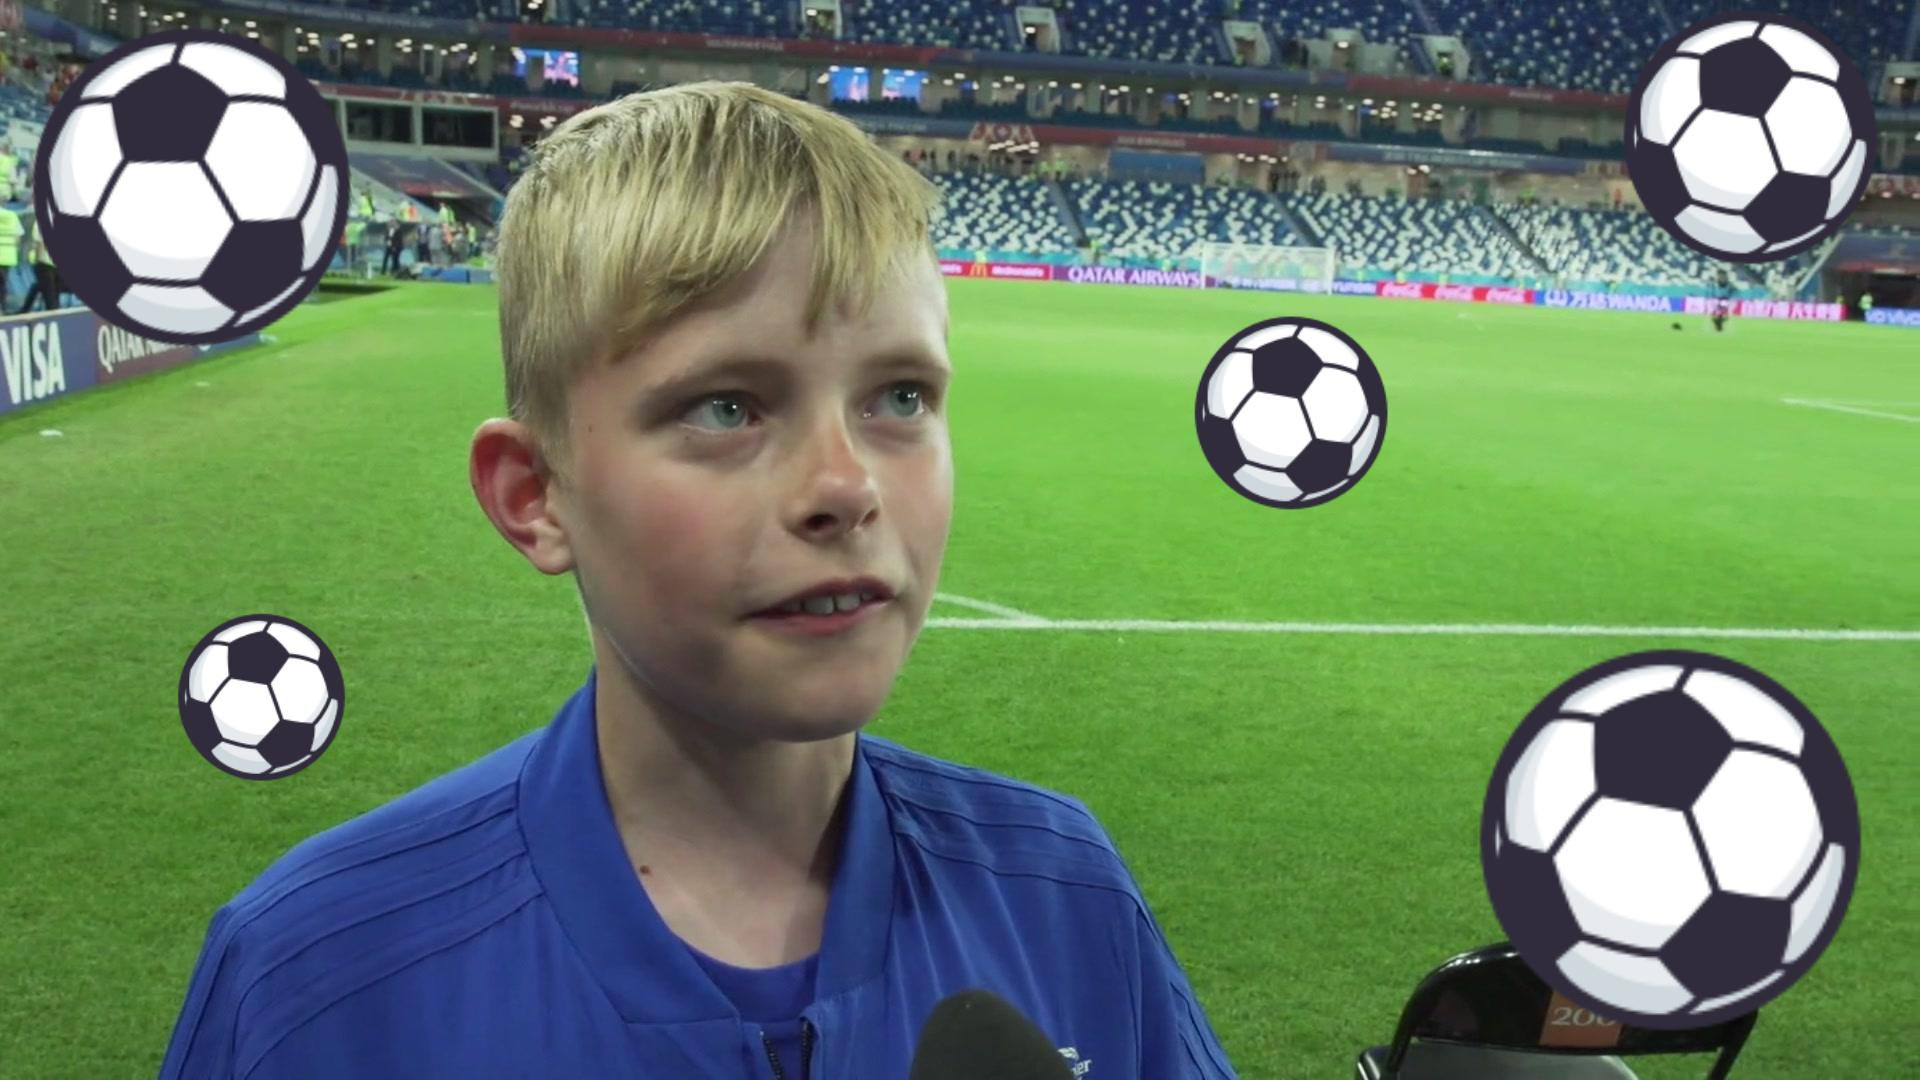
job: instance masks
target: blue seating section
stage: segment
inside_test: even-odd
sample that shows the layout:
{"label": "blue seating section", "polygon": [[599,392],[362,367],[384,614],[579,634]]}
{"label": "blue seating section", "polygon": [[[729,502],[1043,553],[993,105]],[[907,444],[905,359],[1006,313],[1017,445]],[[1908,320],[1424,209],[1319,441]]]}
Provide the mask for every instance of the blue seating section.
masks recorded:
{"label": "blue seating section", "polygon": [[1454,276],[1479,275],[1525,280],[1539,276],[1535,266],[1479,208],[1463,202],[1355,196],[1330,192],[1316,195],[1295,193],[1279,197],[1336,249],[1342,275],[1362,270],[1382,276],[1422,272]]}
{"label": "blue seating section", "polygon": [[1005,6],[969,0],[901,0],[897,2],[881,1],[862,5],[850,20],[848,39],[864,43],[908,43],[946,47],[1018,51],[1011,11]]}
{"label": "blue seating section", "polygon": [[776,0],[721,0],[715,3],[698,0],[572,0],[572,23],[591,26],[674,32],[698,32],[792,38],[798,36],[794,18],[794,5]]}
{"label": "blue seating section", "polygon": [[1714,282],[1716,271],[1727,264],[1711,260],[1680,243],[1644,212],[1636,210],[1592,210],[1515,204],[1498,206],[1494,211],[1539,255],[1550,271],[1563,276],[1568,286],[1632,282],[1666,286],[1708,287]]}
{"label": "blue seating section", "polygon": [[1640,68],[1667,36],[1665,25],[1650,0],[1424,0],[1437,23],[1464,40],[1472,57],[1475,80],[1527,86],[1545,86],[1613,93],[1628,93]]}
{"label": "blue seating section", "polygon": [[1899,56],[1914,9],[1912,0],[1748,0],[1738,3],[1716,2],[1712,0],[1666,0],[1667,8],[1679,29],[1711,14],[1726,10],[1781,12],[1793,16],[1816,27],[1837,43],[1853,60],[1864,75],[1870,77],[1870,66]]}
{"label": "blue seating section", "polygon": [[1070,254],[1077,249],[1076,235],[1064,220],[1046,185],[1039,178],[952,172],[932,174],[931,178],[942,190],[945,201],[931,228],[935,245],[938,249],[1008,251],[1036,254]]}
{"label": "blue seating section", "polygon": [[1334,29],[1358,29],[1369,42],[1405,42],[1410,34],[1422,32],[1412,5],[1399,0],[1244,0],[1239,6],[1239,18],[1263,22],[1281,38],[1296,37],[1319,38]]}
{"label": "blue seating section", "polygon": [[8,82],[0,83],[0,126],[7,120],[17,119],[45,123],[50,118],[51,110],[45,103],[44,98],[37,96],[25,89]]}
{"label": "blue seating section", "polygon": [[1063,182],[1086,233],[1099,241],[1103,253],[1153,260],[1182,257],[1195,243],[1206,240],[1282,245],[1305,245],[1278,204],[1266,193],[1244,188],[1206,187],[1161,182],[1081,180]]}
{"label": "blue seating section", "polygon": [[1124,58],[1195,64],[1226,64],[1223,39],[1218,38],[1219,4],[1208,0],[1054,0],[1053,6],[1060,14],[1066,44],[1062,52],[1105,58]]}
{"label": "blue seating section", "polygon": [[[1653,0],[1050,0],[1062,20],[1064,54],[1212,65],[1232,63],[1217,23],[1226,16],[1262,22],[1278,37],[1321,37],[1336,28],[1358,29],[1368,41],[1408,45],[1412,35],[1433,31],[1460,35],[1475,58],[1475,78],[1485,81],[1627,93],[1641,66],[1670,32]],[[1000,0],[866,0],[843,8],[845,39],[865,43],[896,43],[996,50],[1023,48],[1012,3]],[[578,25],[791,38],[799,36],[803,5],[782,0],[572,0],[568,19]],[[1913,12],[1910,0],[1664,0],[1676,29],[1717,11],[1737,8],[1786,12],[1818,26],[1834,37],[1862,68],[1899,56]],[[347,5],[446,18],[514,20],[517,0],[347,0]],[[1432,17],[1432,27],[1422,24],[1417,3]]]}

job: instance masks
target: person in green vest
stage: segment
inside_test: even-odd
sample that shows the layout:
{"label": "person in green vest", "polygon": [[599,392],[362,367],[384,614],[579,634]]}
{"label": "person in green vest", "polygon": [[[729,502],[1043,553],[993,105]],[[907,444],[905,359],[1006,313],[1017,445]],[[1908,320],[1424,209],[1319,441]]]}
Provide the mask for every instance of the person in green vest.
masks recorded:
{"label": "person in green vest", "polygon": [[1858,305],[1861,311],[1863,320],[1870,313],[1874,305],[1874,299],[1871,292],[1863,291],[1859,299]]}
{"label": "person in green vest", "polygon": [[36,228],[30,247],[35,281],[21,304],[21,313],[29,310],[36,296],[42,300],[43,310],[52,311],[59,305],[62,289],[62,285],[51,253],[43,242]]}
{"label": "person in green vest", "polygon": [[363,183],[359,191],[358,204],[359,216],[370,221],[376,216],[375,204],[369,187]]}
{"label": "person in green vest", "polygon": [[0,141],[0,202],[10,201],[15,197],[14,183],[19,167],[19,161],[12,148],[10,142]]}
{"label": "person in green vest", "polygon": [[360,263],[362,240],[367,223],[364,219],[350,218],[345,225],[345,252],[348,271],[352,273]]}
{"label": "person in green vest", "polygon": [[24,230],[19,215],[0,206],[0,314],[7,314],[11,290],[11,278],[20,261],[20,251]]}
{"label": "person in green vest", "polygon": [[454,211],[450,201],[443,201],[439,207],[439,220],[444,225],[452,225],[456,222]]}

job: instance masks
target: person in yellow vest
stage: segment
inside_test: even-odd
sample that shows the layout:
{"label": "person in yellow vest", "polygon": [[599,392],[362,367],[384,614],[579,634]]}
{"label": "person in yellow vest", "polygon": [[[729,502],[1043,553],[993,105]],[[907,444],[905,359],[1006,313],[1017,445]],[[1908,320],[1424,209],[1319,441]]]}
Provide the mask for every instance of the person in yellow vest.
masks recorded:
{"label": "person in yellow vest", "polygon": [[11,290],[11,277],[20,260],[20,251],[24,230],[19,215],[0,206],[0,315],[9,314],[8,306]]}
{"label": "person in yellow vest", "polygon": [[34,238],[30,246],[35,282],[21,304],[21,313],[29,310],[36,296],[42,299],[43,310],[52,311],[57,307],[61,299],[62,286],[53,257],[41,238],[36,227]]}
{"label": "person in yellow vest", "polygon": [[361,217],[367,220],[373,220],[376,215],[375,204],[369,186],[363,185],[359,192],[358,207]]}
{"label": "person in yellow vest", "polygon": [[348,273],[354,272],[359,265],[360,259],[361,244],[367,222],[361,219],[350,219],[345,223],[344,242]]}
{"label": "person in yellow vest", "polygon": [[11,201],[15,195],[14,182],[19,169],[19,161],[9,142],[0,141],[0,202]]}
{"label": "person in yellow vest", "polygon": [[442,224],[452,226],[456,220],[454,211],[450,202],[443,201],[439,207],[439,219]]}

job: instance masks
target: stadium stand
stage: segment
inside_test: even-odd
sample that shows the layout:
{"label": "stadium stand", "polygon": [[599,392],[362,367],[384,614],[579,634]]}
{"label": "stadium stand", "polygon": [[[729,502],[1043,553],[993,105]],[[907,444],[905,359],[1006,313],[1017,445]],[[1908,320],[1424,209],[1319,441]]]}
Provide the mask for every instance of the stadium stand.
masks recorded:
{"label": "stadium stand", "polygon": [[[797,37],[792,5],[774,0],[728,0],[724,3],[707,3],[694,0],[574,0],[571,21],[582,25],[663,31],[698,32],[792,38]],[[457,17],[472,18],[470,5],[466,15]],[[445,4],[456,0],[437,0]]]}
{"label": "stadium stand", "polygon": [[905,0],[897,3],[877,3],[862,7],[848,28],[850,39],[862,43],[909,43],[1016,51],[1014,28],[1008,8],[963,0],[944,2],[940,0]]}
{"label": "stadium stand", "polygon": [[1310,243],[1296,232],[1282,207],[1269,194],[1248,188],[1207,187],[1152,181],[1077,179],[1062,183],[1088,237],[1099,240],[1102,252],[1113,254],[1118,262],[1155,262],[1179,258],[1202,240],[1235,241],[1274,245],[1294,245]]}
{"label": "stadium stand", "polygon": [[1678,29],[1707,16],[1726,10],[1777,11],[1791,15],[1818,27],[1846,52],[1863,74],[1869,77],[1875,65],[1900,57],[1914,11],[1913,0],[1748,0],[1739,4],[1713,0],[1663,0]]}
{"label": "stadium stand", "polygon": [[1205,0],[1056,0],[1054,6],[1060,11],[1066,40],[1062,52],[1095,57],[1124,58],[1195,64],[1225,64],[1225,39],[1217,37],[1218,6]]}
{"label": "stadium stand", "polygon": [[1062,217],[1045,182],[1031,177],[1014,177],[984,173],[947,172],[929,177],[942,189],[943,205],[932,226],[936,248],[1010,254],[1012,261],[1072,256],[1079,242],[1073,228]]}
{"label": "stadium stand", "polygon": [[1338,28],[1359,30],[1368,42],[1405,43],[1410,34],[1421,32],[1414,6],[1402,0],[1249,0],[1239,4],[1239,18],[1263,22],[1278,39],[1324,37],[1328,31]]}
{"label": "stadium stand", "polygon": [[1546,86],[1612,93],[1628,93],[1640,67],[1670,33],[1651,0],[1424,0],[1439,27],[1461,36],[1473,58],[1472,73],[1477,80],[1528,86]]}
{"label": "stadium stand", "polygon": [[1698,287],[1712,281],[1718,264],[1680,243],[1643,212],[1509,204],[1493,210],[1569,288],[1604,289],[1607,285],[1631,282],[1670,288]]}
{"label": "stadium stand", "polygon": [[1343,276],[1445,275],[1454,283],[1532,280],[1541,276],[1532,262],[1481,208],[1465,202],[1368,197],[1329,192],[1320,194],[1291,194],[1278,197],[1337,251]]}

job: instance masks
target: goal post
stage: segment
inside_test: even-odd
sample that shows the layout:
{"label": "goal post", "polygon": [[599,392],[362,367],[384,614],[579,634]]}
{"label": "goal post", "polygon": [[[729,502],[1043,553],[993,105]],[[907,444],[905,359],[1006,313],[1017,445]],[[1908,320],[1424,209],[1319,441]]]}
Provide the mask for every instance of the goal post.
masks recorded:
{"label": "goal post", "polygon": [[1296,291],[1331,292],[1337,264],[1335,248],[1325,246],[1275,246],[1240,242],[1200,241],[1189,249],[1188,256],[1199,259],[1203,276],[1212,284],[1224,287]]}

